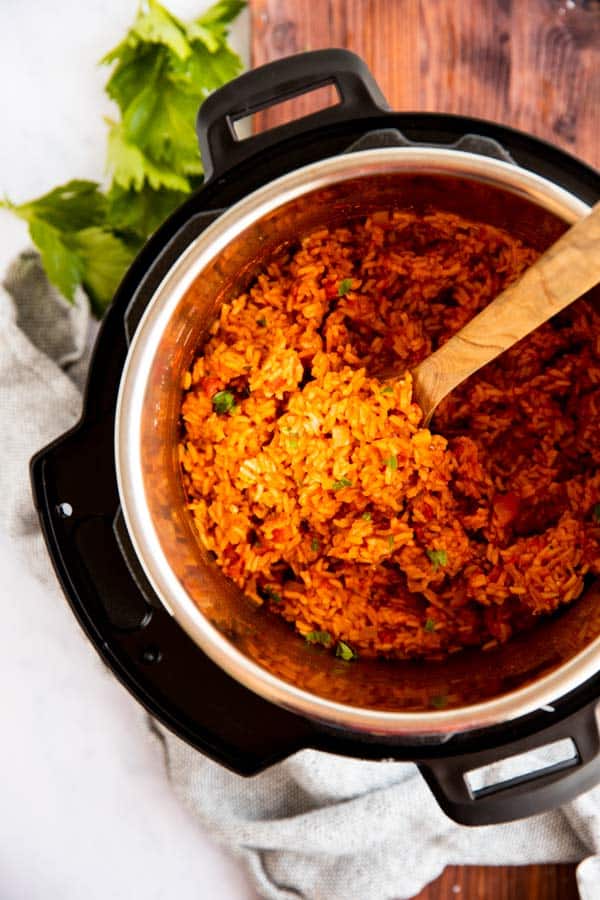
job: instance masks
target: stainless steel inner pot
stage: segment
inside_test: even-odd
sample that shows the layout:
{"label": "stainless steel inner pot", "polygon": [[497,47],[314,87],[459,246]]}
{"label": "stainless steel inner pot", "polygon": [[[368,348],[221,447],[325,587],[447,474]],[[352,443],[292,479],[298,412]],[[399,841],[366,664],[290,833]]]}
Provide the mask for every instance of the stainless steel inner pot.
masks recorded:
{"label": "stainless steel inner pot", "polygon": [[[440,735],[477,728],[516,718],[556,699],[587,680],[600,668],[600,608],[598,587],[592,584],[578,602],[503,646],[489,651],[467,650],[441,662],[360,661],[349,665],[302,641],[283,621],[250,603],[220,572],[198,541],[185,505],[176,452],[182,377],[222,302],[244,289],[268,256],[316,226],[341,223],[385,207],[440,208],[505,228],[542,250],[590,207],[568,192],[532,172],[494,159],[443,148],[394,148],[363,151],[330,158],[297,170],[264,186],[228,210],[187,247],[159,285],[136,331],[123,372],[115,426],[116,469],[123,514],[137,556],[154,590],[179,624],[214,661],[245,686],[273,702],[307,716],[358,731],[389,735]],[[432,708],[441,696],[446,708]],[[199,691],[210,691],[210,685],[197,685]]]}

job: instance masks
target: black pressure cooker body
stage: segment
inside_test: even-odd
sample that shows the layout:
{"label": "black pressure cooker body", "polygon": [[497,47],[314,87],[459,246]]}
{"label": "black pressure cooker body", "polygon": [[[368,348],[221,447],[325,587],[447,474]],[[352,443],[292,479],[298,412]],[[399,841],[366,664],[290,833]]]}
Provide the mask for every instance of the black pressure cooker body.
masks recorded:
{"label": "black pressure cooker body", "polygon": [[[207,179],[204,185],[155,232],[126,274],[100,329],[91,364],[81,420],[78,425],[33,457],[31,468],[34,497],[48,549],[61,585],[83,629],[109,668],[154,717],[193,747],[242,775],[252,775],[306,747],[359,758],[415,761],[444,811],[459,823],[477,825],[519,818],[556,806],[600,782],[600,741],[595,715],[600,689],[600,674],[546,708],[508,722],[465,733],[404,738],[354,732],[300,716],[264,700],[235,681],[205,655],[175,621],[155,595],[137,561],[120,512],[113,443],[117,394],[130,340],[159,282],[183,251],[222,212],[260,186],[303,165],[359,147],[408,143],[433,146],[448,145],[507,158],[557,183],[590,205],[600,199],[600,175],[577,159],[533,137],[490,122],[445,114],[391,112],[364,64],[347,51],[335,50],[301,54],[250,72],[213,94],[203,105],[198,119],[199,138]],[[236,140],[233,122],[253,112],[329,83],[337,86],[340,104],[245,140]],[[492,787],[472,791],[464,777],[466,772],[569,736],[575,748],[572,758]]]}

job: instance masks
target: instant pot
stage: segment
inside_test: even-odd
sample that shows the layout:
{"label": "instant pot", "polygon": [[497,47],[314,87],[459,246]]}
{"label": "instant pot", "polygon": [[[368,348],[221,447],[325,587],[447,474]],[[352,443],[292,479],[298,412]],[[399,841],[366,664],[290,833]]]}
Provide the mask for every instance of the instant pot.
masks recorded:
{"label": "instant pot", "polygon": [[[62,587],[79,622],[107,665],[153,716],[194,747],[242,775],[253,774],[305,747],[362,758],[415,761],[443,810],[458,823],[476,825],[507,821],[561,805],[600,781],[600,590],[591,582],[578,602],[498,648],[466,650],[442,662],[361,660],[350,664],[304,642],[279,618],[251,604],[226,580],[197,540],[185,503],[177,458],[182,378],[221,304],[243,291],[269,256],[315,226],[338,224],[390,206],[443,209],[500,226],[542,251],[600,198],[600,175],[570,155],[528,135],[485,121],[443,114],[392,112],[362,60],[344,49],[303,53],[250,71],[208,97],[198,115],[198,131],[206,182],[150,239],[125,276],[97,336],[80,423],[32,459],[33,491],[46,542]],[[236,137],[235,122],[263,108],[328,84],[337,88],[338,104],[244,140]],[[469,774],[496,761],[567,739],[573,752],[557,761],[498,783],[477,786]]]}

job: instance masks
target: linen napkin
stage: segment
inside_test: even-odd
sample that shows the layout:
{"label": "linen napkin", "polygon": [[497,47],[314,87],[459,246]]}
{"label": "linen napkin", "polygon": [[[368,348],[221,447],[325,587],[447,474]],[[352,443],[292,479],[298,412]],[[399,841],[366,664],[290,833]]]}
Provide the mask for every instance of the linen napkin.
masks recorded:
{"label": "linen napkin", "polygon": [[[354,760],[306,750],[248,780],[213,763],[155,723],[148,724],[164,748],[165,772],[175,791],[203,827],[244,862],[261,896],[277,900],[397,900],[414,896],[449,864],[479,864],[490,865],[580,861],[577,874],[581,900],[600,900],[600,786],[559,810],[507,825],[464,828],[445,818],[413,764]],[[29,488],[28,461],[32,454],[77,421],[81,406],[81,391],[93,331],[87,299],[81,290],[70,307],[47,282],[36,253],[26,252],[13,263],[0,290],[0,430],[2,445],[0,525],[25,557],[30,568],[49,591],[60,594],[40,533]]]}

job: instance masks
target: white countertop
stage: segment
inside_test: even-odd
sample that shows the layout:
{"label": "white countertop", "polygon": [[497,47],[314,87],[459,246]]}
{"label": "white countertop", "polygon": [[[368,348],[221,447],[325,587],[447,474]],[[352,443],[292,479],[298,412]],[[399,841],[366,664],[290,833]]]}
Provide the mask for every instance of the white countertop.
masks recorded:
{"label": "white countertop", "polygon": [[[2,710],[0,752],[0,900],[214,900],[251,900],[255,895],[237,864],[215,845],[174,798],[164,772],[160,747],[149,734],[142,709],[103,667],[58,593],[45,591],[0,534],[0,586],[3,650],[0,660],[0,702]],[[102,117],[111,113],[111,105],[101,90],[109,72],[95,62],[122,37],[137,8],[137,0],[4,0],[0,9],[0,91],[3,129],[0,144],[0,192],[19,202],[32,198],[73,177],[102,179],[106,132]],[[10,259],[29,242],[25,225],[0,210],[0,277]],[[185,18],[198,14],[209,4],[203,0],[168,0],[169,9]],[[246,12],[235,29],[234,45],[247,60],[248,18]]]}

